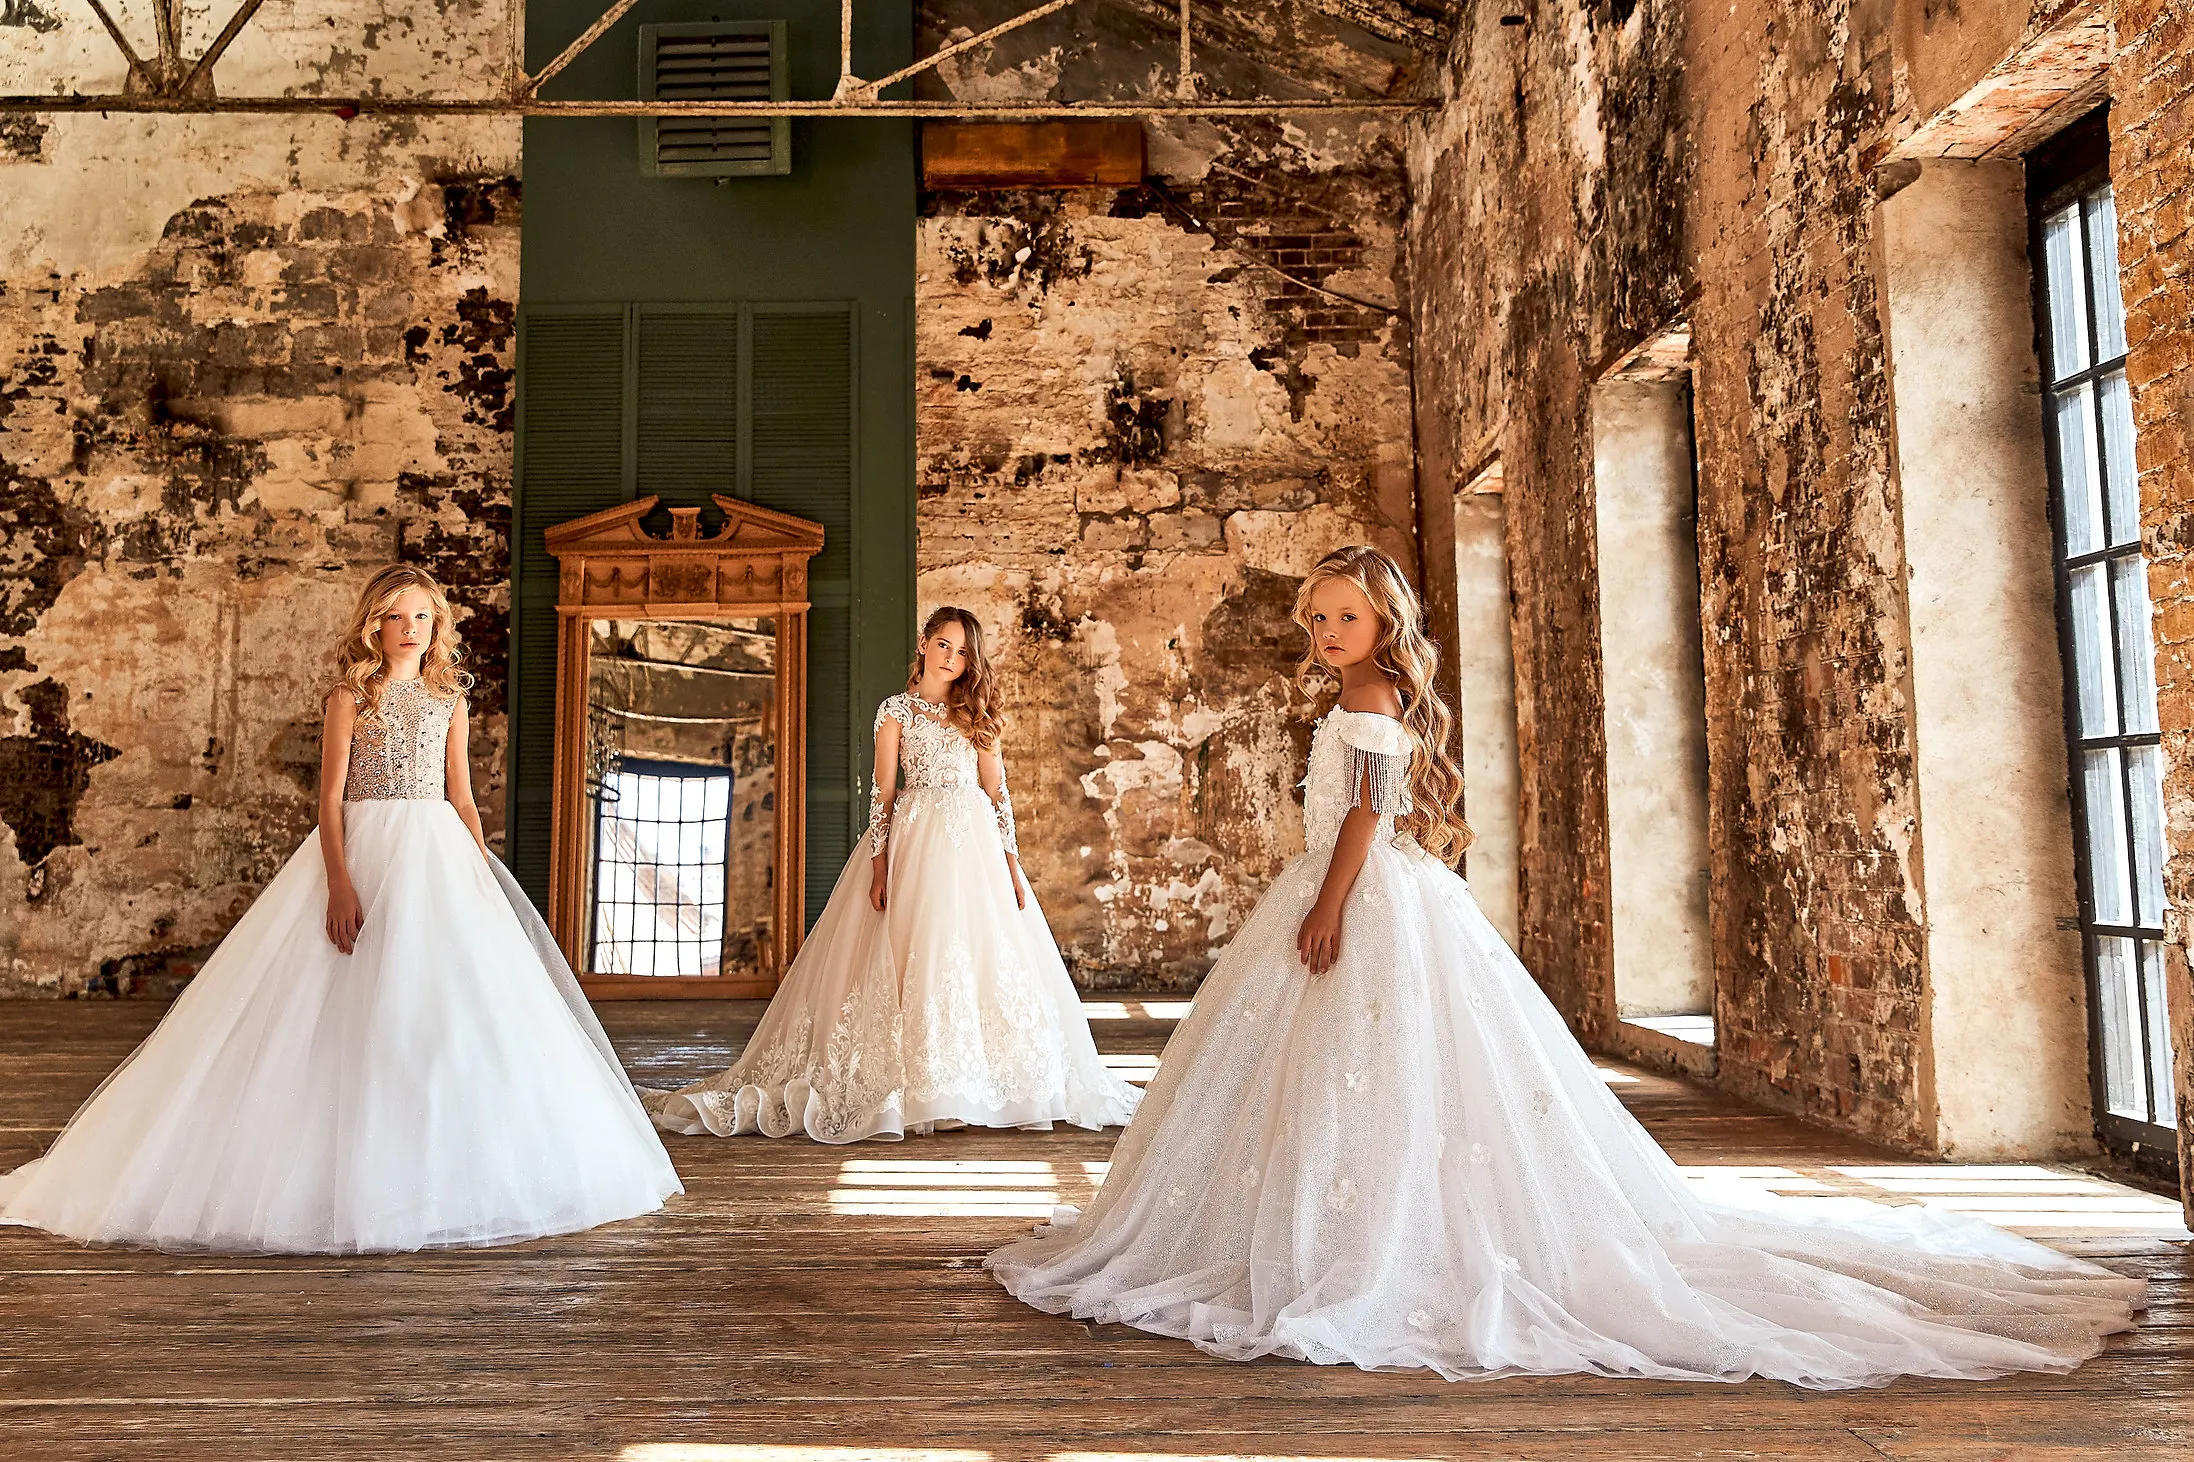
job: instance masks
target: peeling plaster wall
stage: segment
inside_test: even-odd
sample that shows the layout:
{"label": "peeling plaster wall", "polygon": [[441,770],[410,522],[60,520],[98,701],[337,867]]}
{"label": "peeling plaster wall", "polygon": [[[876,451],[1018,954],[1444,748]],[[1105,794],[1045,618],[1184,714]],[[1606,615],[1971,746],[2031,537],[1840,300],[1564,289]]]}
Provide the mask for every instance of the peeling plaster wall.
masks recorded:
{"label": "peeling plaster wall", "polygon": [[[1926,1149],[1938,1136],[1924,1058],[1928,1038],[1903,542],[1878,281],[1877,164],[1933,110],[1964,94],[2010,45],[2082,7],[2059,0],[1942,5],[1856,0],[1793,8],[1626,0],[1481,8],[1458,33],[1442,77],[1448,101],[1412,144],[1420,462],[1425,483],[1450,483],[1497,450],[1509,496],[1524,777],[1524,956],[1586,1039],[1617,1046],[1608,963],[1606,798],[1587,402],[1591,384],[1633,347],[1680,321],[1693,331],[1711,812],[1712,915],[1721,1083],[1744,1095],[1894,1144]],[[1441,492],[1420,497],[1427,564],[1449,558]],[[1500,26],[1497,12],[1527,13],[1526,25]]]}
{"label": "peeling plaster wall", "polygon": [[1693,273],[1683,245],[1692,149],[1680,102],[1684,33],[1672,6],[1530,6],[1529,25],[1500,24],[1526,6],[1476,7],[1465,16],[1440,75],[1445,105],[1411,135],[1412,214],[1408,263],[1413,281],[1420,537],[1428,569],[1427,605],[1436,627],[1454,622],[1455,586],[1438,569],[1454,559],[1453,491],[1498,457],[1506,501],[1519,764],[1520,954],[1583,1038],[1604,1044],[1616,1025],[1610,957],[1606,778],[1596,574],[1591,385],[1606,364],[1681,316]]}
{"label": "peeling plaster wall", "polygon": [[[1020,807],[1022,853],[1068,961],[1085,985],[1192,985],[1302,838],[1297,783],[1311,728],[1289,682],[1301,642],[1288,616],[1300,577],[1322,552],[1351,541],[1374,541],[1411,563],[1414,516],[1400,127],[1354,120],[1328,125],[1184,123],[1148,131],[1151,180],[1145,188],[925,195],[919,242],[917,331],[918,583],[923,609],[951,601],[975,610],[993,638],[1012,722],[1006,748]],[[1085,6],[966,54],[930,84],[961,98],[1146,95],[1171,88],[1175,55],[1167,7]],[[1199,15],[1197,62],[1215,92],[1385,91],[1413,75],[1414,55],[1301,5],[1281,3]],[[1005,19],[1015,3],[927,5],[923,49]]]}
{"label": "peeling plaster wall", "polygon": [[[1635,347],[1681,321],[1694,335],[1711,801],[1712,912],[1721,1084],[1829,1124],[1920,1150],[1958,1135],[1936,1093],[1977,1077],[1954,1053],[2065,1018],[2062,997],[2013,1009],[1977,993],[1953,1044],[1938,1043],[1927,962],[1901,487],[1882,318],[1880,195],[1912,180],[1922,157],[2016,155],[2106,97],[2113,103],[2113,157],[2166,735],[2174,905],[2194,897],[2187,846],[2188,631],[2186,432],[2190,340],[2186,57],[2194,46],[2184,7],[2147,0],[1852,0],[1801,8],[1636,0],[1489,7],[1466,18],[1445,59],[1443,107],[1411,139],[1420,529],[1436,616],[1453,597],[1437,566],[1453,557],[1449,488],[1497,458],[1508,494],[1524,792],[1523,954],[1583,1036],[1618,1047],[1607,964],[1605,749],[1591,739],[1601,720],[1588,411],[1590,385]],[[2194,991],[2175,914],[2171,1014],[2181,1053],[2194,1049]],[[2194,1061],[2180,1059],[2182,1150],[2194,1128]],[[2079,1142],[2077,1112],[2058,1123],[2061,1144]]]}
{"label": "peeling plaster wall", "polygon": [[[424,563],[452,587],[472,656],[475,784],[491,830],[501,822],[518,134],[516,121],[371,122],[316,118],[52,115],[0,124],[0,693],[0,994],[160,993],[182,982],[312,826],[328,649],[364,576],[390,558]],[[261,11],[216,72],[223,92],[490,90],[499,80],[510,29],[502,0],[434,7],[305,0]],[[78,7],[9,6],[0,35],[0,92],[120,88],[122,65],[99,25]],[[119,21],[150,50],[149,7],[124,3]],[[186,50],[194,54],[216,26],[192,11]]]}

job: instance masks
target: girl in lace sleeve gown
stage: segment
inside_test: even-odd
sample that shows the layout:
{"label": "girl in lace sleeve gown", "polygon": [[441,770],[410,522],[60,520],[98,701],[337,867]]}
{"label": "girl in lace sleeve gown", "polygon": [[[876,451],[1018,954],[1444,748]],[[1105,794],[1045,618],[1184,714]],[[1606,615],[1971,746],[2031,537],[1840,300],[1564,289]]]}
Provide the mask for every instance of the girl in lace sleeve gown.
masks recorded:
{"label": "girl in lace sleeve gown", "polygon": [[1903,1374],[1980,1379],[2016,1370],[2068,1371],[2129,1325],[2145,1286],[1976,1221],[1932,1210],[1770,1199],[1743,1207],[1703,1198],[1620,1104],[1449,865],[1468,840],[1454,808],[1461,781],[1444,753],[1450,722],[1432,690],[1433,655],[1412,590],[1390,559],[1367,547],[1329,554],[1306,580],[1295,617],[1313,640],[1303,670],[1339,678],[1341,700],[1315,731],[1304,788],[1305,851],[1278,878],[1201,986],[1091,1206],[989,1256],[988,1267],[1008,1290],[1032,1306],[1183,1338],[1216,1355],[1432,1369],[1451,1379],[1574,1372],[1720,1382],[1760,1376],[1821,1388],[1878,1384]]}
{"label": "girl in lace sleeve gown", "polygon": [[397,564],[367,583],[337,656],[341,679],[327,701],[319,825],[235,925],[154,1031],[87,1101],[43,1157],[0,1178],[0,1222],[35,1226],[79,1241],[232,1252],[351,1253],[494,1244],[583,1229],[653,1211],[681,1187],[662,1145],[547,929],[501,863],[487,853],[468,778],[463,677],[449,601],[424,571]]}
{"label": "girl in lace sleeve gown", "polygon": [[742,1055],[730,1069],[678,1092],[642,1094],[660,1127],[682,1133],[805,1135],[822,1142],[843,1143],[962,1126],[1048,1128],[1057,1121],[1093,1129],[1126,1123],[1141,1093],[1109,1072],[1096,1050],[1076,991],[1020,868],[1012,806],[997,745],[1000,720],[978,620],[965,610],[947,607],[929,616],[905,692],[884,702],[876,717],[876,789],[870,825]]}

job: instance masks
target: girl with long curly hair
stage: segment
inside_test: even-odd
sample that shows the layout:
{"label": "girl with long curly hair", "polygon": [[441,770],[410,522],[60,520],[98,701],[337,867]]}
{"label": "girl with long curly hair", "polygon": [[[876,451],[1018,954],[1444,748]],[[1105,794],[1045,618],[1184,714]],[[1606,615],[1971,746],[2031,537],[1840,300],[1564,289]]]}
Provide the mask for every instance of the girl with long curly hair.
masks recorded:
{"label": "girl with long curly hair", "polygon": [[884,701],[875,719],[875,782],[870,825],[740,1060],[731,1069],[677,1092],[644,1094],[660,1126],[679,1133],[804,1135],[833,1144],[964,1126],[1049,1128],[1056,1121],[1094,1129],[1125,1123],[1141,1094],[1104,1067],[1076,992],[1022,871],[1000,743],[1004,728],[997,682],[980,620],[966,609],[947,605],[926,618],[904,692]]}
{"label": "girl with long curly hair", "polygon": [[222,942],[159,1026],[79,1111],[43,1158],[0,1178],[0,1221],[36,1226],[84,1242],[232,1252],[352,1253],[498,1244],[581,1229],[654,1211],[681,1188],[662,1144],[547,929],[499,860],[488,853],[471,791],[460,640],[447,594],[423,569],[394,564],[368,579],[335,650],[336,682],[325,703],[319,824]]}
{"label": "girl with long curly hair", "polygon": [[1356,546],[1329,553],[1306,578],[1293,617],[1309,638],[1302,678],[1338,689],[1313,738],[1303,803],[1307,851],[1284,870],[1201,985],[1091,1206],[991,1255],[986,1264],[1007,1289],[1036,1308],[1178,1336],[1224,1358],[1285,1357],[1375,1369],[1425,1367],[1452,1379],[1581,1372],[1697,1381],[1766,1376],[1817,1388],[1878,1384],[1902,1374],[1976,1378],[2016,1369],[2068,1370],[2129,1324],[2144,1284],[1935,1209],[1867,1209],[1864,1218],[1830,1219],[1817,1206],[1737,1208],[1702,1195],[1611,1095],[1588,1057],[1449,866],[1469,843],[1420,604],[1398,565],[1377,549]]}

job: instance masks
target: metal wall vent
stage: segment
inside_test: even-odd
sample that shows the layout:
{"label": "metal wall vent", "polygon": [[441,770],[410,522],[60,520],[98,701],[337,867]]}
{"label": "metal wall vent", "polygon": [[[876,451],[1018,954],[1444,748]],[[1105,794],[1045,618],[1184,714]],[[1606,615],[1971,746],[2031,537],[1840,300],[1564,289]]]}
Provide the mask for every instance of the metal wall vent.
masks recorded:
{"label": "metal wall vent", "polygon": [[[642,98],[652,100],[786,100],[789,95],[786,58],[787,22],[774,20],[736,23],[650,25],[641,27],[640,84]],[[642,172],[659,176],[756,176],[789,174],[791,168],[789,119],[782,117],[660,117],[641,118],[640,143]]]}

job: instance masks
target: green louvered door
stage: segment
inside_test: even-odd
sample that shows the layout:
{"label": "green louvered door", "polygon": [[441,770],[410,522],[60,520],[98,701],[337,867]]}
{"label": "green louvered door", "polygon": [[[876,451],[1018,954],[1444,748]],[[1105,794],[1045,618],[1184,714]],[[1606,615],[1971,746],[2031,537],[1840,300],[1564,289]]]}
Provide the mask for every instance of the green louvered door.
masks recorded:
{"label": "green louvered door", "polygon": [[635,305],[527,311],[522,342],[514,706],[510,847],[512,868],[536,901],[545,901],[550,839],[556,637],[556,572],[543,544],[544,528],[642,495],[674,506],[706,505],[712,493],[740,497],[823,524],[827,546],[812,564],[809,641],[807,895],[809,923],[819,913],[853,845],[865,727],[854,704],[858,622],[854,585],[861,554],[855,504],[858,341],[851,307],[834,304]]}
{"label": "green louvered door", "polygon": [[513,623],[507,862],[536,903],[545,908],[550,873],[552,768],[554,763],[557,564],[544,547],[545,528],[628,500],[625,401],[627,310],[615,307],[528,312],[522,323],[519,365],[518,489],[514,494]]}
{"label": "green louvered door", "polygon": [[[853,610],[855,440],[853,422],[855,340],[853,315],[840,307],[755,306],[749,315],[750,405],[749,494],[756,503],[820,523],[826,532],[824,550],[811,563],[806,919],[812,926],[851,852],[865,727],[856,725],[853,670],[856,629]],[[823,645],[838,647],[839,653],[823,654]]]}

